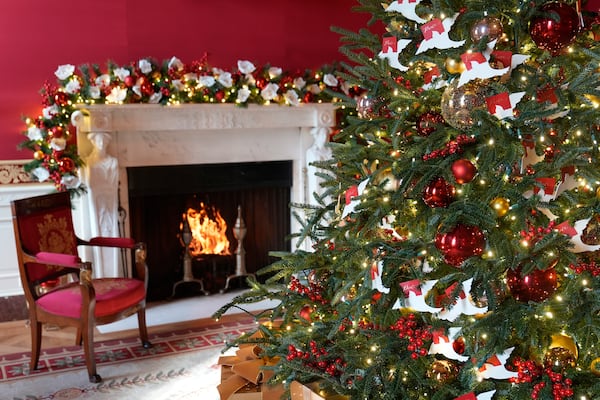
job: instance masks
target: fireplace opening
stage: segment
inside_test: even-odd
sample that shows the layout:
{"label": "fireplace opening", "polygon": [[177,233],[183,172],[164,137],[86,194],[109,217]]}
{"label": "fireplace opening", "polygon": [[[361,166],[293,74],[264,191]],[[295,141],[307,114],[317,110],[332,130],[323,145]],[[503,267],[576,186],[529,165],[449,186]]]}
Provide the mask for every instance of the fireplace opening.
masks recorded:
{"label": "fireplace opening", "polygon": [[245,268],[249,275],[276,260],[267,253],[271,251],[290,251],[290,204],[292,183],[292,161],[273,161],[267,162],[232,163],[134,167],[127,168],[129,208],[130,214],[128,218],[132,237],[147,243],[149,276],[148,299],[152,301],[200,293],[199,286],[187,278],[190,284],[179,285],[174,292],[174,286],[184,278],[184,247],[182,243],[182,218],[186,218],[191,232],[204,223],[210,231],[222,231],[226,238],[218,252],[212,251],[202,253],[201,249],[214,240],[205,237],[193,245],[191,256],[191,273],[194,279],[201,280],[205,293],[215,293],[224,289],[227,281],[228,288],[243,287],[245,279],[235,279],[228,283],[228,278],[236,273],[236,251],[238,244],[234,232],[234,226],[239,215],[243,215],[245,230],[243,241]]}

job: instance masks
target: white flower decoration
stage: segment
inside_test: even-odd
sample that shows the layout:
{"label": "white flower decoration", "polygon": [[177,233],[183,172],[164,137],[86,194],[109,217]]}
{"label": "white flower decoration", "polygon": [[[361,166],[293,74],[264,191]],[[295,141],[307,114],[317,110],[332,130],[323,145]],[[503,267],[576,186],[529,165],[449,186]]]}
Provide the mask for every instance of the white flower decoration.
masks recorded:
{"label": "white flower decoration", "polygon": [[269,101],[275,99],[277,96],[277,92],[280,86],[274,83],[268,83],[261,91],[261,95],[265,100]]}
{"label": "white flower decoration", "polygon": [[107,74],[103,74],[97,77],[96,76],[95,83],[96,85],[102,88],[104,88],[110,85],[110,76]]}
{"label": "white flower decoration", "polygon": [[136,95],[141,97],[142,96],[141,87],[139,84],[137,84],[132,87],[132,90]]}
{"label": "white flower decoration", "polygon": [[130,72],[128,69],[124,68],[120,67],[122,68],[117,68],[113,70],[114,75],[119,79],[119,80],[124,81],[126,77],[130,76]]}
{"label": "white flower decoration", "polygon": [[67,174],[61,177],[61,184],[66,185],[64,186],[68,189],[76,189],[81,186],[81,182],[78,177],[68,174]]}
{"label": "white flower decoration", "polygon": [[33,126],[29,127],[27,132],[27,136],[30,140],[35,141],[43,139],[42,131],[37,127],[36,126]]}
{"label": "white flower decoration", "polygon": [[152,70],[152,65],[149,61],[145,59],[141,59],[138,63],[138,66],[143,74],[147,74],[151,72]]}
{"label": "white flower decoration", "polygon": [[76,127],[80,126],[83,122],[84,118],[84,113],[80,110],[76,110],[71,114],[71,118],[70,119],[72,124]]}
{"label": "white flower decoration", "polygon": [[154,92],[149,98],[148,103],[153,104],[158,104],[160,101],[162,97],[162,93],[158,92]]}
{"label": "white flower decoration", "polygon": [[338,84],[338,79],[332,74],[325,74],[324,77],[323,81],[327,86],[336,87]]}
{"label": "white flower decoration", "polygon": [[227,72],[221,73],[218,77],[217,81],[222,85],[225,87],[229,88],[230,87],[233,85],[233,81],[231,73]]}
{"label": "white flower decoration", "polygon": [[60,65],[54,73],[56,77],[60,80],[64,80],[68,78],[74,73],[75,69],[74,65],[68,64],[64,64],[66,65]]}
{"label": "white flower decoration", "polygon": [[198,79],[198,75],[195,73],[187,73],[183,75],[183,79],[186,81],[197,81]]}
{"label": "white flower decoration", "polygon": [[270,79],[274,79],[278,77],[282,74],[282,69],[278,67],[270,67],[268,71],[268,72]]}
{"label": "white flower decoration", "polygon": [[65,91],[70,94],[73,94],[78,92],[82,88],[78,79],[71,79],[65,86]]}
{"label": "white flower decoration", "polygon": [[243,60],[239,60],[237,63],[238,69],[241,73],[246,74],[250,74],[256,70],[255,66],[252,62]]}
{"label": "white flower decoration", "polygon": [[288,90],[285,94],[284,92],[284,97],[287,103],[288,103],[292,106],[298,106],[300,103],[298,95],[295,90]]}
{"label": "white flower decoration", "polygon": [[50,142],[50,146],[53,150],[60,151],[64,150],[66,147],[66,139],[62,138],[53,138]]}
{"label": "white flower decoration", "polygon": [[298,77],[293,80],[294,87],[295,86],[298,90],[302,90],[306,85],[306,82],[302,77]]}
{"label": "white flower decoration", "polygon": [[88,88],[88,92],[91,98],[95,99],[99,99],[101,95],[101,92],[99,87],[97,86],[91,86]]}
{"label": "white flower decoration", "polygon": [[50,175],[48,170],[42,167],[39,167],[32,170],[32,173],[39,182],[43,182],[47,180],[48,179]]}
{"label": "white flower decoration", "polygon": [[168,63],[168,68],[171,69],[179,71],[183,70],[184,66],[184,65],[181,60],[176,57],[172,57]]}
{"label": "white flower decoration", "polygon": [[239,89],[237,93],[237,102],[242,103],[246,102],[249,97],[251,92],[250,91],[249,89],[244,87],[244,88]]}
{"label": "white flower decoration", "polygon": [[214,77],[206,75],[205,75],[198,77],[198,87],[212,87],[215,83],[216,82]]}
{"label": "white flower decoration", "polygon": [[42,109],[42,114],[45,119],[52,119],[54,115],[58,114],[59,111],[57,105],[52,105]]}
{"label": "white flower decoration", "polygon": [[307,89],[312,93],[314,94],[318,94],[322,91],[318,84],[310,84]]}
{"label": "white flower decoration", "polygon": [[248,85],[254,86],[256,85],[256,81],[253,75],[252,74],[248,74],[246,75],[245,76],[246,80]]}
{"label": "white flower decoration", "polygon": [[120,103],[124,101],[127,95],[127,89],[122,88],[117,86],[117,87],[112,88],[110,94],[106,96],[106,98],[107,102],[112,103]]}
{"label": "white flower decoration", "polygon": [[185,85],[181,82],[182,81],[178,79],[172,81],[172,84],[175,90],[180,91],[184,90],[185,89]]}

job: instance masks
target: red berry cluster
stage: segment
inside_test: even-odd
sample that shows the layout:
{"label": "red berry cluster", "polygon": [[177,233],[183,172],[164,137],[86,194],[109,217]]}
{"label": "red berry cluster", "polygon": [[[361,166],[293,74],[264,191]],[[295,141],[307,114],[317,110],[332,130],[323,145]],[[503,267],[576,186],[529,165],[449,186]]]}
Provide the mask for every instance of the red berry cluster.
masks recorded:
{"label": "red berry cluster", "polygon": [[[573,396],[574,392],[572,388],[572,379],[566,378],[561,374],[553,371],[549,368],[544,371],[548,376],[552,384],[552,394],[555,400],[563,400]],[[545,380],[534,385],[531,395],[532,399],[538,399],[540,391],[544,389],[547,385]]]}
{"label": "red berry cluster", "polygon": [[574,394],[572,387],[572,380],[564,377],[561,373],[555,372],[550,368],[544,368],[538,364],[531,360],[515,359],[512,364],[516,367],[518,376],[509,380],[513,383],[532,383],[539,379],[540,381],[534,384],[531,395],[531,399],[538,399],[542,390],[546,388],[548,384],[546,380],[542,380],[543,375],[547,376],[552,385],[552,394],[555,400],[563,400],[570,397]]}
{"label": "red berry cluster", "polygon": [[398,336],[403,339],[408,339],[407,351],[408,350],[412,352],[411,356],[414,360],[421,356],[426,356],[428,353],[428,344],[432,339],[433,336],[431,331],[432,327],[430,326],[419,326],[419,325],[414,314],[410,314],[406,317],[402,317],[398,319],[395,324],[390,327],[391,330],[398,331]]}
{"label": "red berry cluster", "polygon": [[556,222],[551,220],[546,228],[542,227],[537,227],[528,222],[528,230],[526,231],[524,230],[520,232],[520,235],[523,240],[525,240],[531,244],[537,243],[540,240],[545,236],[551,233],[555,228]]}
{"label": "red berry cluster", "polygon": [[593,260],[592,259],[589,263],[581,262],[583,263],[574,264],[570,264],[570,268],[578,274],[580,274],[585,271],[589,271],[594,277],[600,276],[600,265],[599,265]]}
{"label": "red berry cluster", "polygon": [[302,284],[298,278],[292,277],[290,281],[289,287],[290,291],[295,292],[301,295],[306,295],[310,300],[314,302],[323,304],[327,304],[328,302],[323,296],[323,286],[319,284],[314,282],[310,282],[308,287]]}
{"label": "red berry cluster", "polygon": [[422,159],[425,161],[448,156],[454,154],[459,154],[463,152],[463,146],[465,145],[475,143],[476,139],[470,136],[464,134],[460,134],[454,139],[445,144],[445,147],[441,149],[435,150],[427,154],[423,155]]}
{"label": "red berry cluster", "polygon": [[340,357],[333,358],[329,357],[328,351],[324,348],[319,348],[314,340],[309,341],[309,351],[303,351],[290,344],[288,347],[288,354],[286,357],[287,361],[300,360],[305,366],[322,371],[331,376],[340,376],[347,363]]}

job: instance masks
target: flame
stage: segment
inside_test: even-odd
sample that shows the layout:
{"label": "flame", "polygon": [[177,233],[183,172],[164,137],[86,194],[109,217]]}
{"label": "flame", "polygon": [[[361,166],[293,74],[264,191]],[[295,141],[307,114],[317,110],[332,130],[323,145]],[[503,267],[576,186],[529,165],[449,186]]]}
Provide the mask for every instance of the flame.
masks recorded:
{"label": "flame", "polygon": [[205,254],[230,255],[229,246],[230,245],[226,235],[227,225],[220,213],[219,210],[212,206],[207,206],[201,201],[199,210],[188,208],[186,213],[187,219],[192,235],[192,239],[189,247],[190,255],[194,257]]}

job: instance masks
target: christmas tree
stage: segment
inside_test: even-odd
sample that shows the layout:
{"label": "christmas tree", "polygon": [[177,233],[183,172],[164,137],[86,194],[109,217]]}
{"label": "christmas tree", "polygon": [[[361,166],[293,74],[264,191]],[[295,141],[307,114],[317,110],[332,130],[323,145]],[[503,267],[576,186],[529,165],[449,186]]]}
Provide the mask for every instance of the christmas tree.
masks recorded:
{"label": "christmas tree", "polygon": [[239,341],[258,341],[275,374],[272,382],[318,382],[323,392],[360,399],[600,399],[600,219],[600,59],[598,6],[573,1],[515,0],[401,0],[395,1],[361,0],[355,11],[372,13],[371,25],[357,33],[335,28],[342,36],[342,51],[351,61],[339,78],[353,88],[340,105],[350,111],[332,143],[333,159],[319,164],[325,192],[296,214],[305,223],[296,238],[312,243],[309,250],[297,249],[262,271],[265,283],[251,282],[252,289],[218,312],[266,298],[280,300],[280,305],[257,316],[281,323],[260,325],[261,337],[241,337]]}

